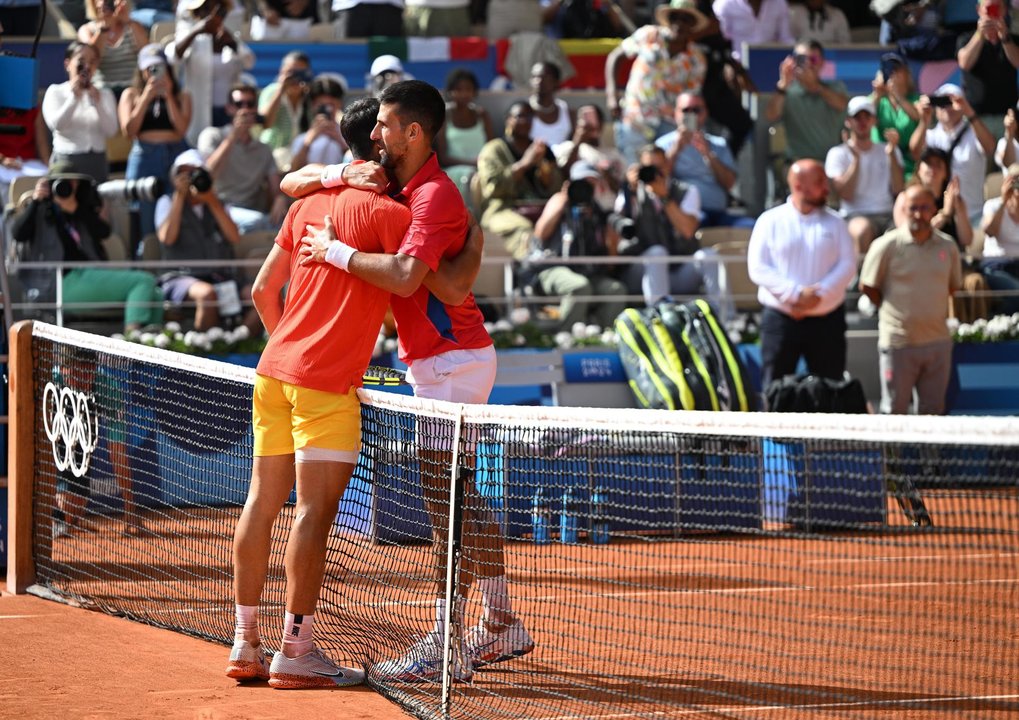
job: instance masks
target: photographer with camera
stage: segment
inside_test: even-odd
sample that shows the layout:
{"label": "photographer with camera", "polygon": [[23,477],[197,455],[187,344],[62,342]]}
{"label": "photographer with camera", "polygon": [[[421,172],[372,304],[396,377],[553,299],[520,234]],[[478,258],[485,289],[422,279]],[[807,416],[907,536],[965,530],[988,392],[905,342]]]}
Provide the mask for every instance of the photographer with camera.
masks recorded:
{"label": "photographer with camera", "polygon": [[259,139],[271,147],[275,154],[282,153],[286,154],[285,162],[278,161],[278,167],[283,168],[289,165],[289,148],[294,138],[309,127],[312,116],[308,95],[313,76],[309,58],[303,51],[294,50],[287,53],[282,59],[277,77],[273,82],[263,88],[259,96],[258,111],[264,118],[262,131]]}
{"label": "photographer with camera", "polygon": [[[609,219],[620,236],[617,251],[619,255],[638,256],[648,259],[682,255],[692,256],[701,248],[694,236],[699,226],[700,198],[697,188],[671,178],[668,162],[663,151],[655,146],[648,146],[641,150],[634,185],[620,195],[619,212]],[[641,293],[648,307],[667,297],[698,294],[704,278],[693,261],[672,266],[661,262],[628,265],[623,273],[628,290],[632,294]]]}
{"label": "photographer with camera", "polygon": [[[233,248],[239,241],[240,235],[226,208],[213,189],[211,176],[200,154],[194,149],[186,151],[175,159],[172,169],[172,194],[162,196],[156,204],[156,219],[162,259],[182,262],[183,267],[159,277],[165,299],[176,306],[190,301],[196,304],[194,327],[200,331],[219,325],[221,316],[236,316],[242,311],[236,278],[232,270],[206,267],[192,269],[185,266],[188,260],[233,260]],[[244,322],[254,332],[262,332],[255,310],[250,309]],[[243,289],[243,299],[250,305],[250,287]]]}
{"label": "photographer with camera", "polygon": [[219,128],[207,128],[199,135],[198,150],[205,157],[210,172],[215,181],[218,195],[227,203],[229,213],[242,235],[259,230],[274,230],[280,227],[288,207],[285,196],[279,190],[280,179],[271,148],[252,137],[252,128],[258,119],[256,112],[257,90],[251,85],[237,84],[231,91],[226,113],[232,118],[232,124]]}
{"label": "photographer with camera", "polygon": [[[599,184],[605,182],[600,173],[590,164],[579,160],[570,168],[570,179],[561,190],[549,199],[535,225],[534,235],[538,245],[532,252],[532,257],[548,258],[552,257],[575,258],[617,255],[618,231],[608,223],[608,214],[593,201]],[[625,301],[616,298],[592,303],[589,296],[624,296],[627,291],[626,285],[615,277],[618,270],[617,266],[572,264],[556,265],[535,264],[530,267],[534,274],[530,282],[533,289],[543,295],[560,297],[558,319],[562,328],[570,328],[576,322],[593,323],[609,328],[626,306]]]}
{"label": "photographer with camera", "polygon": [[320,76],[312,82],[310,90],[311,105],[314,115],[308,130],[294,139],[291,148],[291,171],[295,171],[310,163],[337,164],[343,161],[347,151],[347,146],[340,131],[339,121],[343,105],[344,87],[334,79]]}
{"label": "photographer with camera", "polygon": [[[933,95],[921,97],[917,104],[921,119],[910,139],[910,152],[917,161],[927,146],[944,149],[950,155],[952,176],[959,177],[962,195],[970,212],[971,224],[979,223],[983,204],[983,188],[986,171],[986,158],[994,151],[995,138],[977,115],[957,85],[945,83]],[[937,120],[934,128],[929,127],[932,114]]]}
{"label": "photographer with camera", "polygon": [[42,106],[43,117],[53,136],[51,166],[60,162],[70,163],[75,172],[91,177],[97,182],[106,181],[109,172],[106,148],[106,140],[117,133],[117,120],[116,104],[111,90],[94,86],[92,78],[99,60],[97,52],[93,47],[72,40],[65,53],[64,67],[68,74],[69,81],[48,87],[44,96]]}
{"label": "photographer with camera", "polygon": [[[52,165],[47,176],[38,180],[31,201],[13,218],[12,235],[16,242],[29,245],[21,255],[26,259],[59,262],[90,262],[96,266],[62,270],[62,298],[65,311],[73,311],[75,305],[89,303],[123,303],[125,330],[161,323],[163,297],[152,274],[139,270],[105,268],[100,265],[108,259],[102,241],[110,235],[110,226],[100,216],[98,199],[91,177],[75,172],[67,162]],[[29,271],[20,277],[31,302],[56,302],[55,273],[48,271]]]}

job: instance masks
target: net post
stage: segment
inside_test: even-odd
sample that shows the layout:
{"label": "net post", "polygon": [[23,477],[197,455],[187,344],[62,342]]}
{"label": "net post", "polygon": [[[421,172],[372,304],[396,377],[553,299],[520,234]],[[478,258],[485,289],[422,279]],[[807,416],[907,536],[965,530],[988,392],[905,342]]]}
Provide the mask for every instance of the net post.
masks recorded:
{"label": "net post", "polygon": [[[462,440],[461,433],[463,422],[463,413],[462,409],[457,415],[453,433],[454,443],[450,472],[450,491],[447,545],[447,560],[445,590],[446,601],[445,608],[445,625],[443,641],[443,666],[441,696],[441,718],[450,718],[451,691],[453,666],[453,641],[460,642],[460,637],[454,635],[454,623],[459,583],[460,556],[462,549],[461,538],[464,495],[464,483],[459,471]],[[461,662],[468,662],[468,658],[461,658]]]}
{"label": "net post", "polygon": [[9,535],[7,581],[7,592],[22,594],[35,580],[35,566],[33,550],[33,500],[35,480],[34,466],[35,410],[33,387],[33,360],[32,355],[33,321],[25,320],[14,324],[9,331],[9,448],[8,467],[9,485],[8,508]]}

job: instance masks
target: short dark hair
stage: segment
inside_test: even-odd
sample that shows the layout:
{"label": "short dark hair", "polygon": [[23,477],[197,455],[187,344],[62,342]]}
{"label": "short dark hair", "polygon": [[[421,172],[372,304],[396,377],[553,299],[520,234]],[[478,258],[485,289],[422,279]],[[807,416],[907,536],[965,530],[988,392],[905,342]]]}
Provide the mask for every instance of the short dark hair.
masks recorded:
{"label": "short dark hair", "polygon": [[255,95],[257,100],[259,92],[256,87],[250,84],[242,82],[237,82],[232,85],[228,94],[228,101],[232,102],[233,93],[238,92]]}
{"label": "short dark hair", "polygon": [[94,46],[75,40],[70,42],[65,50],[64,59],[66,60],[71,58],[80,51],[84,49],[90,50],[98,59],[99,53]]}
{"label": "short dark hair", "polygon": [[374,143],[370,137],[377,120],[380,103],[375,97],[364,97],[353,102],[345,109],[340,124],[341,133],[355,159],[366,160],[372,158]]}
{"label": "short dark hair", "polygon": [[344,98],[344,90],[341,84],[332,78],[326,77],[317,77],[312,81],[309,91],[309,97],[313,98],[324,95],[340,100]]}
{"label": "short dark hair", "polygon": [[517,100],[510,104],[506,111],[506,117],[508,118],[513,112],[515,108],[526,108],[532,112],[533,115],[533,110],[528,100],[522,99],[521,100]]}
{"label": "short dark hair", "polygon": [[562,78],[562,70],[557,63],[546,61],[537,61],[532,68],[533,73],[534,67],[541,66],[543,70],[549,72],[558,84]]}
{"label": "short dark hair", "polygon": [[294,50],[287,53],[282,59],[281,64],[288,60],[303,62],[310,67],[311,63],[309,56],[305,52],[298,50]]}
{"label": "short dark hair", "polygon": [[394,105],[402,124],[417,122],[430,140],[436,136],[444,124],[446,111],[445,102],[438,90],[428,83],[417,80],[405,80],[393,84],[385,88],[379,96],[380,105]]}
{"label": "short dark hair", "polygon": [[445,83],[445,90],[448,94],[459,83],[463,81],[469,82],[477,92],[480,88],[480,84],[476,75],[468,69],[464,68],[456,68],[447,75]]}

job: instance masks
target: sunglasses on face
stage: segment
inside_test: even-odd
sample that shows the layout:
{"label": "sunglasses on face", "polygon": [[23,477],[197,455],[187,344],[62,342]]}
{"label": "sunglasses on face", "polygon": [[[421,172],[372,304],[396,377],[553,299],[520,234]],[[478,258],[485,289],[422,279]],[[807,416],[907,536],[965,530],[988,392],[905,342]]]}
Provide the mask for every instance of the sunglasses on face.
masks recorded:
{"label": "sunglasses on face", "polygon": [[256,106],[256,101],[252,100],[232,100],[232,102],[238,109],[255,108]]}

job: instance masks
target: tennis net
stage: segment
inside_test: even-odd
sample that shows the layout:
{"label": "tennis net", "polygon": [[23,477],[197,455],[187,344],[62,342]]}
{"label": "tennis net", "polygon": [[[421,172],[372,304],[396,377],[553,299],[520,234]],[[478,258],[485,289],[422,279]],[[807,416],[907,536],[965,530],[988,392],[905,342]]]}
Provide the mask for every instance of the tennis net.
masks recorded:
{"label": "tennis net", "polygon": [[[918,710],[926,716],[1001,718],[1019,711],[1019,635],[1016,624],[1019,572],[1019,423],[1012,419],[697,413],[457,405],[363,390],[363,450],[332,532],[315,634],[334,660],[366,666],[373,686],[418,717],[502,718],[823,717],[855,711],[869,718]],[[14,542],[10,561],[36,593],[226,644],[233,636],[231,542],[250,476],[252,370],[37,324],[13,339],[14,506],[31,497],[28,542]],[[444,689],[438,683],[410,684],[381,677],[375,666],[400,654],[432,625],[437,594],[431,528],[422,497],[423,467],[448,485],[463,474],[419,461],[435,450],[472,473],[452,516],[489,512],[505,538],[504,560],[512,604],[537,644],[533,653],[474,672],[474,681]],[[283,549],[294,512],[289,503],[275,529],[262,615],[266,646],[275,647],[284,607]],[[461,544],[468,557],[492,543],[464,531]],[[481,603],[473,590],[467,601],[465,628],[477,623]]]}

